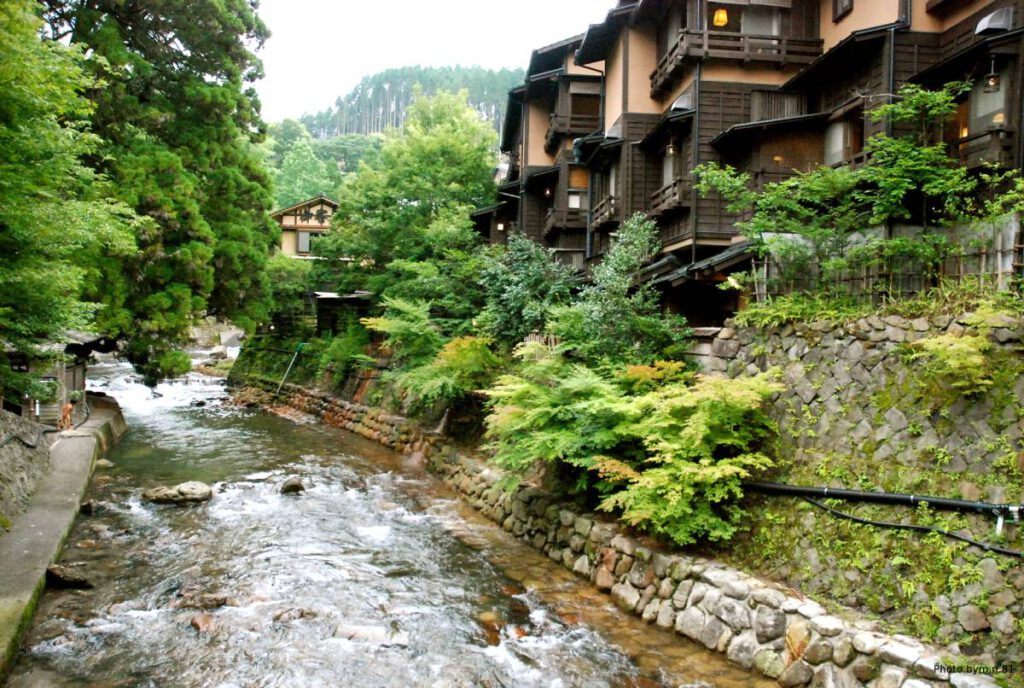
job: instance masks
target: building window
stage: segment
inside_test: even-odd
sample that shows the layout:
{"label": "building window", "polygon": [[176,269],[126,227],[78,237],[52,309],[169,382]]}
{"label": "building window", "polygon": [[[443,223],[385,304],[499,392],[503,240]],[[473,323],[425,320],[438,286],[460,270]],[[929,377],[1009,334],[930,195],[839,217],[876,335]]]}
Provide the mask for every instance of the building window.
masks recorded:
{"label": "building window", "polygon": [[749,35],[766,36],[778,36],[780,32],[779,12],[776,8],[752,5],[743,8],[741,19],[742,32]]}
{"label": "building window", "polygon": [[864,127],[863,120],[859,117],[835,122],[830,125],[826,131],[825,138],[824,165],[835,165],[852,159],[863,151],[864,145]]}
{"label": "building window", "polygon": [[676,151],[674,145],[670,144],[666,149],[663,159],[662,168],[662,187],[667,186],[675,180],[676,176],[675,171]]}
{"label": "building window", "polygon": [[311,233],[301,231],[297,233],[297,253],[302,254],[306,254],[310,253],[310,239]]}
{"label": "building window", "polygon": [[614,197],[617,195],[618,189],[617,179],[618,175],[618,163],[613,163],[608,170],[608,184],[609,196]]}
{"label": "building window", "polygon": [[833,8],[833,21],[837,22],[851,12],[853,8],[853,0],[833,0],[832,6]]}
{"label": "building window", "polygon": [[588,198],[586,190],[576,189],[570,189],[567,198],[567,205],[570,210],[588,210]]}
{"label": "building window", "polygon": [[992,128],[1003,128],[1006,124],[1006,96],[1008,80],[1004,69],[995,83],[1002,85],[994,88],[988,87],[985,76],[975,82],[969,95],[970,111],[970,132],[980,132]]}

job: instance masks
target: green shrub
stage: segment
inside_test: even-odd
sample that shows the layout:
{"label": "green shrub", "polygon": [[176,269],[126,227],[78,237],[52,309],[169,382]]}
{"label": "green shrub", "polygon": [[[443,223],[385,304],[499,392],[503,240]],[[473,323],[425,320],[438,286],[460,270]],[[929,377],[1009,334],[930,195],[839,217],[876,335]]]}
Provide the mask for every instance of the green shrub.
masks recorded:
{"label": "green shrub", "polygon": [[421,301],[412,301],[396,298],[385,298],[383,302],[384,314],[378,317],[364,318],[360,321],[368,329],[386,334],[383,346],[391,354],[393,363],[417,365],[430,360],[442,347],[444,340],[436,324],[432,322],[430,315],[430,303]]}
{"label": "green shrub", "polygon": [[915,350],[910,359],[923,362],[925,374],[936,377],[943,384],[954,389],[966,396],[978,395],[991,387],[993,370],[988,354],[992,347],[992,343],[986,336],[972,335],[957,336],[949,333],[919,340],[911,345]]}
{"label": "green shrub", "polygon": [[569,363],[561,354],[538,344],[527,344],[516,350],[522,362],[515,374],[503,375],[489,391],[491,413],[487,419],[487,434],[496,464],[522,475],[539,462],[573,469],[576,489],[595,488],[603,497],[601,509],[621,510],[624,521],[686,545],[701,539],[726,540],[734,534],[744,513],[738,503],[743,478],[773,465],[766,450],[778,431],[761,407],[765,399],[782,388],[765,375],[737,380],[695,375],[676,362],[658,362],[650,366],[631,366],[613,379],[585,365]]}
{"label": "green shrub", "polygon": [[394,384],[408,409],[416,413],[439,402],[452,402],[489,385],[502,361],[490,350],[490,339],[466,336],[456,338],[448,342],[430,362],[422,365],[389,373],[385,379]]}
{"label": "green shrub", "polygon": [[692,382],[677,381],[656,389],[635,400],[637,420],[631,431],[642,440],[648,456],[637,472],[622,471],[626,487],[606,498],[601,505],[602,510],[622,510],[622,520],[685,545],[704,539],[716,541],[731,539],[745,514],[737,501],[742,495],[741,481],[773,465],[771,458],[761,449],[775,437],[776,427],[762,409],[763,400],[782,389],[765,375],[744,379],[730,379],[699,375]]}
{"label": "green shrub", "polygon": [[323,376],[326,372],[331,372],[335,384],[339,385],[344,383],[345,378],[361,363],[372,363],[373,359],[364,353],[366,347],[369,343],[369,332],[357,322],[351,322],[347,325],[344,333],[333,338],[326,346],[319,360],[319,375]]}

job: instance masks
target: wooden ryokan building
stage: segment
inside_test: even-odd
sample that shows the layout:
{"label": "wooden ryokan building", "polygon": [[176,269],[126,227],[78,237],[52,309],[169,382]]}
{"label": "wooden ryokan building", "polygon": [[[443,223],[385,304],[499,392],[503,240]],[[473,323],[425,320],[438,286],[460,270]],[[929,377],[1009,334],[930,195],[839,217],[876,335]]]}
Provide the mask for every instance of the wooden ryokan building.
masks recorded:
{"label": "wooden ryokan building", "polygon": [[525,83],[510,92],[501,149],[511,158],[510,173],[500,188],[496,205],[475,213],[478,228],[495,242],[517,230],[557,250],[561,259],[581,269],[602,258],[619,223],[638,211],[656,220],[663,250],[644,275],[664,290],[666,305],[702,325],[720,320],[733,304],[714,284],[749,259],[732,216],[718,197],[701,198],[692,187],[692,168],[706,161],[722,161],[750,173],[758,185],[821,165],[856,164],[862,159],[865,139],[891,125],[866,119],[864,111],[886,102],[906,82],[936,87],[955,79],[973,82],[947,136],[950,152],[971,169],[989,161],[1020,167],[1024,158],[1021,126],[1024,2],[1013,0],[620,0],[602,23],[590,26],[584,34],[534,51]]}

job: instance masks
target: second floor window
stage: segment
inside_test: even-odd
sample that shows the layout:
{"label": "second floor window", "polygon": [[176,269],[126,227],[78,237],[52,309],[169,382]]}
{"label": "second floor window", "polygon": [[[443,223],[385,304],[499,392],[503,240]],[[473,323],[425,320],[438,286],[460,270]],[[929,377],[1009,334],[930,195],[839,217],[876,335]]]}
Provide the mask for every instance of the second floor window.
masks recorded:
{"label": "second floor window", "polygon": [[781,18],[779,8],[763,5],[742,5],[709,3],[707,21],[709,30],[718,32],[739,33],[750,35],[769,36],[779,36],[781,32]]}
{"label": "second floor window", "polygon": [[306,254],[310,253],[310,241],[311,233],[301,231],[297,233],[297,253],[302,254]]}

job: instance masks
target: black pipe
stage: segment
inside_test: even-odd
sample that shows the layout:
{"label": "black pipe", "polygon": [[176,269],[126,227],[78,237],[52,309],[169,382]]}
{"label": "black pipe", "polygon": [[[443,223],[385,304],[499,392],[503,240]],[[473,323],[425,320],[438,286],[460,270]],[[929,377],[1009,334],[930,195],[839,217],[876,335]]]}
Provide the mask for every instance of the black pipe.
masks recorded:
{"label": "black pipe", "polygon": [[807,487],[768,482],[749,482],[742,485],[746,489],[764,494],[825,499],[838,499],[847,501],[894,505],[899,505],[915,507],[920,504],[927,503],[929,507],[939,510],[973,512],[998,516],[1011,514],[1015,510],[1021,509],[1023,505],[1000,504],[900,493],[875,492],[824,487]]}

